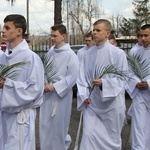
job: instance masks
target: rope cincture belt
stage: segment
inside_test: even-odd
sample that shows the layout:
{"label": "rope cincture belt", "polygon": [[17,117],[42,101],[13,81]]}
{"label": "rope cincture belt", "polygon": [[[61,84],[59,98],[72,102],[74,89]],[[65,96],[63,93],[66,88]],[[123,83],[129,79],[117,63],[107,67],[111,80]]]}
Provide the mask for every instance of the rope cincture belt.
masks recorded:
{"label": "rope cincture belt", "polygon": [[23,132],[22,129],[22,125],[24,125],[25,124],[27,120],[25,112],[26,111],[29,109],[26,110],[22,110],[19,114],[18,112],[17,119],[17,121],[20,127],[19,128],[19,149],[22,150],[23,150],[23,145],[22,132]]}

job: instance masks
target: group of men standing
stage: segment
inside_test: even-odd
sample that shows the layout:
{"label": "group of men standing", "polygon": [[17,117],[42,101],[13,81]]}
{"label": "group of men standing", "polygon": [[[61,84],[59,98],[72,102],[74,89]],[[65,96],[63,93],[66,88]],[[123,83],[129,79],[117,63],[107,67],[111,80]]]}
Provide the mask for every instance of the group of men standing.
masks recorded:
{"label": "group of men standing", "polygon": [[[52,77],[51,75],[51,79],[47,78],[51,72],[46,72],[44,64],[38,55],[33,52],[30,48],[23,36],[26,30],[26,22],[25,18],[21,15],[15,14],[6,16],[4,20],[4,26],[2,32],[2,36],[3,40],[7,42],[7,50],[1,54],[0,58],[0,62],[1,66],[5,65],[6,66],[16,65],[18,63],[22,64],[12,69],[8,76],[1,76],[0,85],[1,93],[0,99],[1,123],[0,121],[1,126],[0,130],[1,136],[0,142],[1,150],[35,150],[35,130],[36,108],[40,107],[40,120],[39,124],[40,128],[40,150],[66,150],[70,146],[71,138],[68,133],[70,119],[71,115],[72,99],[72,88],[76,82],[78,70],[78,59],[75,53],[70,48],[69,44],[65,43],[66,35],[67,31],[65,25],[56,25],[51,28],[51,38],[54,44],[44,58],[45,59],[49,58],[47,61],[48,70],[51,70],[53,65],[53,68],[57,68]],[[49,64],[51,59],[53,64],[51,65]]]}
{"label": "group of men standing", "polygon": [[[150,76],[146,77],[142,82],[135,78],[129,78],[113,73],[105,73],[102,77],[101,74],[108,66],[113,66],[123,72],[129,73],[128,64],[125,52],[109,42],[108,38],[111,32],[111,25],[109,21],[105,19],[98,19],[93,25],[93,32],[89,34],[85,37],[87,45],[83,49],[79,51],[77,55],[71,50],[70,45],[66,43],[67,31],[63,24],[51,26],[51,39],[54,45],[49,50],[45,57],[49,59],[45,65],[49,66],[52,60],[52,65],[55,70],[54,74],[49,80],[50,69],[46,69],[38,55],[33,52],[29,47],[23,36],[26,30],[26,19],[21,15],[15,14],[6,16],[2,33],[3,40],[7,42],[7,49],[5,53],[0,53],[0,64],[8,66],[16,63],[23,62],[23,65],[16,67],[14,76],[1,76],[0,85],[0,134],[0,150],[35,150],[35,130],[36,108],[40,107],[40,119],[39,123],[40,129],[40,146],[41,150],[66,150],[70,147],[71,138],[68,132],[71,114],[72,102],[72,88],[76,82],[78,89],[77,98],[78,102],[77,107],[78,111],[83,111],[83,132],[80,146],[80,150],[121,150],[121,132],[124,124],[126,107],[125,106],[125,86],[133,100],[132,117],[133,125],[132,150],[148,150],[150,137],[148,133],[148,128],[150,124],[149,115],[150,93],[149,89],[150,85]],[[150,24],[141,27],[140,35],[143,44],[142,48],[137,51],[147,60],[150,66],[149,58],[150,52]],[[134,71],[131,76],[135,76]],[[143,122],[140,122],[142,118]]]}

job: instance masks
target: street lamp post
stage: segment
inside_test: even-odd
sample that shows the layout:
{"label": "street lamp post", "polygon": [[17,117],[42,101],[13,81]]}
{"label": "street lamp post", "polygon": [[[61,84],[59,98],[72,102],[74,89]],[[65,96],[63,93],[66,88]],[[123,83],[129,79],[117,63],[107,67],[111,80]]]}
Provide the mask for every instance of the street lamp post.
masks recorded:
{"label": "street lamp post", "polygon": [[68,32],[67,36],[68,34],[67,38],[68,44],[70,41],[69,28],[69,14],[68,13],[69,9],[69,5],[68,7],[69,3],[69,0],[67,0],[67,28]]}
{"label": "street lamp post", "polygon": [[29,0],[25,1],[28,3],[26,3],[27,11],[27,35],[29,35]]}

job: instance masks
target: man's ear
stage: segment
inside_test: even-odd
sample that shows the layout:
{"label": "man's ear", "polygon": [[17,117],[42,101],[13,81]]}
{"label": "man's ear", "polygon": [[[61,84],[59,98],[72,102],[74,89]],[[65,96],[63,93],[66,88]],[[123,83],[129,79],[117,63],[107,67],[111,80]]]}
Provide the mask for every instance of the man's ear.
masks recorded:
{"label": "man's ear", "polygon": [[110,36],[111,32],[109,30],[107,33],[107,38]]}
{"label": "man's ear", "polygon": [[65,34],[63,34],[64,39],[66,39],[67,35]]}
{"label": "man's ear", "polygon": [[18,30],[16,31],[18,31],[17,35],[19,36],[22,35],[22,31],[23,32],[22,28],[18,28]]}

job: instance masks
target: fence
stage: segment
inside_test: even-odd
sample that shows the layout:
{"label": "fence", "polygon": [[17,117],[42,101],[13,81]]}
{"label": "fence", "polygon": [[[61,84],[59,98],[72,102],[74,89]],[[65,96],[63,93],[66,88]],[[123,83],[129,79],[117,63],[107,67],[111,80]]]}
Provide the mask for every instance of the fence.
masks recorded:
{"label": "fence", "polygon": [[118,47],[119,47],[125,51],[129,50],[137,43],[137,39],[116,39],[117,43],[118,43]]}
{"label": "fence", "polygon": [[31,43],[30,48],[35,52],[41,57],[46,54],[46,52],[50,49],[51,45],[50,47],[50,42],[48,40],[44,40],[46,41],[43,41],[37,44],[32,44]]}
{"label": "fence", "polygon": [[[50,49],[51,45],[51,41],[48,39],[44,40],[43,40],[39,42],[36,44],[33,42],[32,41],[30,46],[33,51],[34,51],[41,57]],[[125,51],[129,50],[134,46],[137,41],[137,39],[116,39],[117,43],[118,43],[118,47],[119,47]]]}

